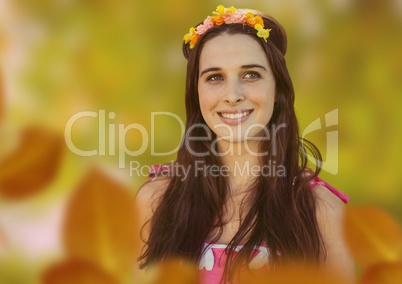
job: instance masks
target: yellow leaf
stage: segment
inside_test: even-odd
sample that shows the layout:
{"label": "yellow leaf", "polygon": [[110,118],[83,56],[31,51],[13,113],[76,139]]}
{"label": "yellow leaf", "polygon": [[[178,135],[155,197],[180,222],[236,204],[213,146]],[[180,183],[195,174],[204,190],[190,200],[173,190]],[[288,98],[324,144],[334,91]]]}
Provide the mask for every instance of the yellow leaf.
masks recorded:
{"label": "yellow leaf", "polygon": [[42,283],[47,284],[113,284],[118,284],[119,282],[112,276],[105,272],[97,266],[91,263],[86,262],[82,260],[74,259],[70,259],[60,263],[55,264],[49,268],[43,273],[42,278]]}
{"label": "yellow leaf", "polygon": [[182,260],[165,260],[155,268],[158,270],[155,282],[151,283],[158,284],[190,284],[199,283],[198,277],[199,273],[195,265],[189,262]]}
{"label": "yellow leaf", "polygon": [[255,284],[278,283],[284,283],[289,284],[298,283],[321,284],[323,283],[328,284],[346,284],[351,282],[340,275],[322,268],[319,269],[313,266],[300,266],[294,265],[292,266],[279,267],[274,270],[247,270],[243,269],[240,274],[239,284]]}
{"label": "yellow leaf", "polygon": [[368,268],[361,277],[360,282],[362,284],[398,284],[402,283],[402,261],[397,263],[381,263]]}
{"label": "yellow leaf", "polygon": [[42,189],[53,179],[57,172],[60,162],[64,145],[64,140],[62,134],[37,126],[25,128],[21,134],[21,142],[17,149],[0,162],[0,191],[2,195],[12,199],[26,197],[38,192]]}
{"label": "yellow leaf", "polygon": [[86,176],[72,197],[67,209],[67,216],[64,227],[64,240],[66,252],[70,257],[83,259],[96,264],[109,273],[120,279],[130,276],[138,252],[139,236],[133,198],[128,189],[98,169],[93,168]]}
{"label": "yellow leaf", "polygon": [[4,91],[3,80],[2,73],[0,73],[0,121],[1,123],[4,113],[5,106],[4,95]]}
{"label": "yellow leaf", "polygon": [[378,208],[371,206],[361,206],[359,207],[348,207],[345,216],[345,238],[349,248],[358,263],[364,267],[383,262],[393,262],[402,260],[402,230],[398,223],[386,212]]}

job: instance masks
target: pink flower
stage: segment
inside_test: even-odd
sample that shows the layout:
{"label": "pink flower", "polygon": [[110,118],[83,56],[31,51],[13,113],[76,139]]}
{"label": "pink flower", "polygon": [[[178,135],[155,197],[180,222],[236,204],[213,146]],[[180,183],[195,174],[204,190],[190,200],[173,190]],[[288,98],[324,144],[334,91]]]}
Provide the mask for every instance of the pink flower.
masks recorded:
{"label": "pink flower", "polygon": [[204,21],[202,25],[201,23],[198,27],[197,25],[196,32],[197,34],[201,35],[207,31],[209,29],[214,26],[214,25],[211,20],[211,18],[209,15]]}
{"label": "pink flower", "polygon": [[242,13],[237,11],[235,12],[234,12],[225,16],[225,23],[228,24],[237,23],[241,23],[245,22],[245,15]]}

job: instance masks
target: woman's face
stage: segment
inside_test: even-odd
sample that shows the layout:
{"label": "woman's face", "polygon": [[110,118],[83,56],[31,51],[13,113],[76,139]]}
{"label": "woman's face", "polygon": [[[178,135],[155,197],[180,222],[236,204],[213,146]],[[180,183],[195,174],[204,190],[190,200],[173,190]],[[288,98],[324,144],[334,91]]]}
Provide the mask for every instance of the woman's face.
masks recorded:
{"label": "woman's face", "polygon": [[275,80],[265,53],[259,43],[247,35],[238,34],[232,35],[223,34],[211,39],[204,44],[199,61],[199,78],[198,85],[199,101],[202,115],[209,128],[217,135],[218,139],[230,142],[239,142],[255,140],[260,136],[268,136],[262,131],[271,119],[275,98]]}

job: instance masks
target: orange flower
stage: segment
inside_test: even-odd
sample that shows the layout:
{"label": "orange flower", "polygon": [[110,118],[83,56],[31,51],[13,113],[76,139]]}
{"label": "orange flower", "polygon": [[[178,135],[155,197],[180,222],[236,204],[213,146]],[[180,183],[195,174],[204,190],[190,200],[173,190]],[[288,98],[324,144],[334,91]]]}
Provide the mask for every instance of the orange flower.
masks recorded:
{"label": "orange flower", "polygon": [[190,44],[190,49],[194,48],[194,47],[200,36],[199,34],[195,34],[191,37]]}
{"label": "orange flower", "polygon": [[195,45],[197,41],[200,36],[196,33],[196,29],[193,27],[192,26],[189,30],[189,33],[185,34],[183,38],[186,44],[190,42],[190,48],[192,49]]}
{"label": "orange flower", "polygon": [[224,19],[223,15],[216,15],[211,17],[211,21],[213,24],[218,26],[223,24],[224,23]]}
{"label": "orange flower", "polygon": [[259,24],[263,27],[264,27],[264,23],[262,17],[258,15],[256,16],[255,17],[253,13],[249,12],[245,15],[245,20],[248,25],[252,27],[253,27],[257,24]]}

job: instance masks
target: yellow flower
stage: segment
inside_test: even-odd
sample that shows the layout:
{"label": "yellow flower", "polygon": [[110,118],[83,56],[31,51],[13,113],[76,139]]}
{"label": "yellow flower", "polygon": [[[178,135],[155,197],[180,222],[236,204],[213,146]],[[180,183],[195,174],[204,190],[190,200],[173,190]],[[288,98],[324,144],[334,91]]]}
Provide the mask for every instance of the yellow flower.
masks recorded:
{"label": "yellow flower", "polygon": [[216,15],[223,14],[225,11],[225,7],[223,5],[219,5],[218,7],[217,5],[216,11],[213,12],[213,14],[218,14]]}
{"label": "yellow flower", "polygon": [[237,9],[233,6],[226,8],[228,13],[230,14],[234,12],[236,12]]}
{"label": "yellow flower", "polygon": [[189,29],[189,33],[185,34],[183,38],[183,40],[184,40],[186,44],[190,41],[191,41],[192,38],[195,33],[196,35],[195,29],[196,28],[192,27]]}
{"label": "yellow flower", "polygon": [[262,25],[261,24],[257,24],[253,27],[259,32],[257,32],[257,36],[264,39],[265,42],[267,42],[267,38],[269,37],[269,33],[271,29],[264,29]]}

